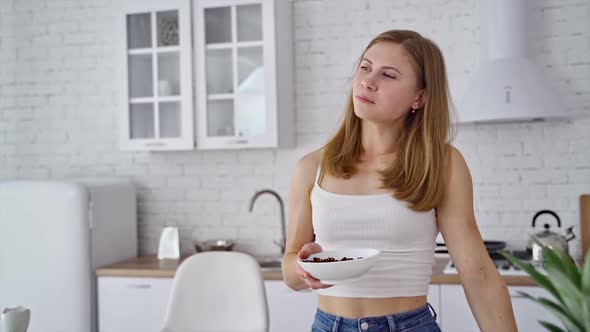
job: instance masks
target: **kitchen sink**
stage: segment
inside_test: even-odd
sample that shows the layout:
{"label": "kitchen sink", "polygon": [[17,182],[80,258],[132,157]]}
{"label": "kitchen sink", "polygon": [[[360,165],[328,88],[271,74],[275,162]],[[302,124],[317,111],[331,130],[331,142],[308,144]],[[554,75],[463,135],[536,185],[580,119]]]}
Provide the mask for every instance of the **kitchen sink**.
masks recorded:
{"label": "kitchen sink", "polygon": [[270,258],[257,258],[257,261],[263,271],[280,271],[281,269],[281,258],[279,257],[274,257]]}

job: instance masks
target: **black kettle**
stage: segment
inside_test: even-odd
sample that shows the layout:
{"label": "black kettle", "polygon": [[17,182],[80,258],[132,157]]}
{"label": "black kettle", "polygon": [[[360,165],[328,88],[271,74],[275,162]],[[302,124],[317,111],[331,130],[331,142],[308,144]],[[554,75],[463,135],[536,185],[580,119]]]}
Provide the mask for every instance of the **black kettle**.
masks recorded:
{"label": "black kettle", "polygon": [[[551,248],[561,250],[569,255],[569,249],[568,242],[576,237],[572,230],[574,226],[567,228],[565,236],[555,232],[550,231],[551,226],[545,222],[544,227],[544,231],[536,233],[533,236],[538,239],[540,243]],[[532,261],[534,262],[541,263],[543,259],[542,248],[541,246],[531,239],[530,238],[526,250],[532,253]],[[557,220],[557,228],[561,228],[561,222],[559,217],[554,211],[548,210],[541,210],[534,215],[532,222],[532,227],[535,228],[537,218],[545,213],[551,215]]]}

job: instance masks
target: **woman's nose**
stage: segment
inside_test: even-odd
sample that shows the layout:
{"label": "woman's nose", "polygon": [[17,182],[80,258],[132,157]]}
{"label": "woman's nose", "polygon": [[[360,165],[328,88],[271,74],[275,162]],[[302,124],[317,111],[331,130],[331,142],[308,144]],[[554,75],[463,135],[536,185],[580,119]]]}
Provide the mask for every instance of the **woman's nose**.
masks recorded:
{"label": "woman's nose", "polygon": [[373,91],[377,89],[377,87],[372,77],[373,76],[367,75],[361,82],[361,86],[369,90],[373,90]]}

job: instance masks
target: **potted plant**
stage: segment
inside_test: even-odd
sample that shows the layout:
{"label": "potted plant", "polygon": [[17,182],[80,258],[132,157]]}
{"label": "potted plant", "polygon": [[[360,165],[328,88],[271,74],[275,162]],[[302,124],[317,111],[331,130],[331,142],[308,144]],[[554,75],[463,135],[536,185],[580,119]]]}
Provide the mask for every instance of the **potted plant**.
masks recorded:
{"label": "potted plant", "polygon": [[524,292],[517,293],[540,304],[556,316],[567,330],[545,321],[538,321],[541,325],[551,332],[590,332],[590,249],[586,254],[584,262],[581,268],[562,250],[552,248],[542,244],[539,240],[533,237],[534,241],[542,247],[544,274],[531,264],[524,262],[504,250],[501,254],[524,271],[541,287],[547,290],[553,296],[553,300],[542,297],[536,298]]}

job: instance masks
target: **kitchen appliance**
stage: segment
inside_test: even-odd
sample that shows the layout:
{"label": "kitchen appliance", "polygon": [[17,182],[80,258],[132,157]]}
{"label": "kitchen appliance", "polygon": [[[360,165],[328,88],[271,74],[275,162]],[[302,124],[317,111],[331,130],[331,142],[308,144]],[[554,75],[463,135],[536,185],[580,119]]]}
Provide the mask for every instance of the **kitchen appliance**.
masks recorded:
{"label": "kitchen appliance", "polygon": [[32,313],[28,332],[96,332],[96,283],[95,268],[137,256],[136,192],[133,185],[128,181],[116,179],[83,179],[68,181],[34,180],[0,181],[0,308],[22,306],[30,308]]}
{"label": "kitchen appliance", "polygon": [[[498,252],[506,247],[506,242],[502,241],[484,240],[484,244],[488,252],[489,253],[493,253]],[[445,244],[446,243],[441,243],[437,242],[436,245],[435,254],[448,254],[448,250]]]}
{"label": "kitchen appliance", "polygon": [[[504,251],[510,252],[513,255],[526,263],[531,263],[538,268],[541,268],[538,263],[532,261],[532,257],[529,251],[523,250],[506,250],[506,241],[484,240],[484,244],[491,259],[501,275],[513,275],[520,276],[518,275],[527,276],[526,272],[514,265],[499,252]],[[450,259],[443,270],[443,274],[456,274],[458,273],[452,261]],[[441,257],[449,258],[448,253],[445,249],[444,253],[439,251],[442,247],[437,242],[438,248],[434,251]]]}
{"label": "kitchen appliance", "polygon": [[[501,275],[514,276],[528,276],[528,274],[513,264],[503,256],[497,252],[495,253],[491,253],[490,257]],[[536,269],[543,273],[544,273],[544,269],[538,263],[531,261],[531,255],[526,251],[516,251],[509,251],[510,253],[526,263],[530,263],[534,265]],[[449,261],[443,270],[443,274],[456,274],[458,273],[452,261],[450,259]]]}
{"label": "kitchen appliance", "polygon": [[[572,230],[573,226],[569,227],[567,230],[567,236],[563,236],[557,233],[550,231],[551,226],[546,222],[544,225],[545,230],[541,232],[533,234],[533,235],[542,245],[550,247],[554,249],[561,250],[569,255],[569,249],[568,242],[576,237]],[[543,258],[543,254],[541,245],[532,239],[530,239],[527,246],[527,251],[531,252],[533,261],[538,262],[542,262]],[[547,214],[553,216],[557,222],[557,228],[561,228],[561,222],[559,217],[554,211],[548,210],[541,210],[534,215],[532,222],[532,227],[535,228],[537,219],[539,216]]]}
{"label": "kitchen appliance", "polygon": [[526,0],[480,0],[480,62],[478,68],[466,86],[466,90],[458,108],[461,122],[500,122],[529,121],[541,119],[560,118],[566,118],[561,100],[554,87],[549,83],[553,80],[545,78],[544,72],[528,57],[528,42],[529,38],[527,16],[528,9]]}

